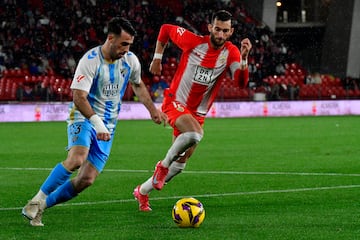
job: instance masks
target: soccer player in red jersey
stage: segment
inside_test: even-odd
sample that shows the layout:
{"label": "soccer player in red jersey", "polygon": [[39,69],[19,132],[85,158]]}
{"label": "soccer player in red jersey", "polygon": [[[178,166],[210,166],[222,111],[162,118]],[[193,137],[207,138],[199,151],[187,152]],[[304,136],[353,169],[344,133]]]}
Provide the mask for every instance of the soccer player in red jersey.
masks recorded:
{"label": "soccer player in red jersey", "polygon": [[150,72],[157,75],[161,74],[162,67],[161,61],[166,45],[170,40],[182,50],[182,55],[176,72],[169,88],[165,90],[162,110],[168,117],[169,124],[173,127],[173,143],[163,160],[157,163],[153,176],[143,183],[135,188],[133,193],[139,204],[139,211],[151,211],[148,195],[153,189],[161,190],[164,184],[168,182],[185,168],[186,162],[192,154],[203,136],[203,126],[206,114],[210,109],[220,87],[221,81],[229,71],[232,79],[239,82],[239,87],[244,88],[248,82],[248,75],[247,58],[252,46],[250,41],[247,37],[241,41],[240,49],[228,40],[233,33],[232,20],[232,15],[223,9],[213,14],[211,22],[208,26],[209,34],[204,36],[197,35],[181,27],[168,24],[163,24],[158,35],[154,57],[150,67]]}

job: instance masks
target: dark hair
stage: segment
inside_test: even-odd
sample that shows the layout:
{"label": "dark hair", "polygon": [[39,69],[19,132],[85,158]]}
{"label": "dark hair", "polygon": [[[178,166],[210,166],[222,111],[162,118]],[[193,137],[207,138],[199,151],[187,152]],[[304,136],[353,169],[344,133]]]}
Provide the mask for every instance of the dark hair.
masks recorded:
{"label": "dark hair", "polygon": [[220,10],[216,12],[212,15],[212,22],[216,21],[214,20],[216,19],[221,21],[225,21],[232,20],[232,14],[229,12],[225,10]]}
{"label": "dark hair", "polygon": [[137,35],[136,34],[136,31],[130,22],[130,21],[122,17],[113,17],[108,23],[108,29],[107,34],[112,33],[118,35],[120,35],[122,31],[123,30],[133,36]]}

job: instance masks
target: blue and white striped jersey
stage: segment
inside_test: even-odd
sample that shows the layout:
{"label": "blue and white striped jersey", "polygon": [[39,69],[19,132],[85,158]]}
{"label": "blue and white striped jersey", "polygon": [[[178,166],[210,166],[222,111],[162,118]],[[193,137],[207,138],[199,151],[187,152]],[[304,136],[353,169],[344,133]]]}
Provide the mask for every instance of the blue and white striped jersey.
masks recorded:
{"label": "blue and white striped jersey", "polygon": [[[109,131],[112,132],[116,125],[118,117],[121,107],[122,99],[129,81],[135,83],[139,84],[141,80],[141,65],[136,55],[130,51],[126,55],[112,63],[107,62],[104,58],[101,52],[101,45],[90,50],[80,59],[71,85],[71,89],[79,89],[88,92],[88,101],[95,112],[104,122]],[[70,103],[69,110],[68,124],[85,121],[85,117],[76,109],[74,103]]]}

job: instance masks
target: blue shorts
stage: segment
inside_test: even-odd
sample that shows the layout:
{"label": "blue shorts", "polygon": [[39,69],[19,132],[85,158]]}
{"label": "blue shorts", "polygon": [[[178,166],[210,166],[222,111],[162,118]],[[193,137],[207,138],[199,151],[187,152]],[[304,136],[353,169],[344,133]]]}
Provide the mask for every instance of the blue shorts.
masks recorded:
{"label": "blue shorts", "polygon": [[112,132],[111,137],[109,141],[105,141],[97,140],[96,136],[96,132],[89,121],[87,120],[83,122],[77,122],[72,124],[68,126],[68,145],[67,149],[69,150],[74,146],[81,146],[85,147],[89,149],[87,160],[96,168],[98,172],[101,172],[104,168],[110,154],[111,149],[113,140],[114,132]]}

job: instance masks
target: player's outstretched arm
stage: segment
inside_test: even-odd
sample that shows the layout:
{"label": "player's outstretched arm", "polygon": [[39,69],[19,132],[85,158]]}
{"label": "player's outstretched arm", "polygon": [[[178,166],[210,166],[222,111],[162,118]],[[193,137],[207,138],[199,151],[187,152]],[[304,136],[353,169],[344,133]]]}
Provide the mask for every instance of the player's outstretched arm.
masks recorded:
{"label": "player's outstretched arm", "polygon": [[167,116],[160,110],[156,108],[152,100],[147,88],[143,82],[142,80],[139,84],[132,83],[132,87],[134,91],[134,92],[138,97],[141,103],[143,103],[149,112],[152,119],[155,123],[159,124],[164,123],[164,126],[167,122]]}

